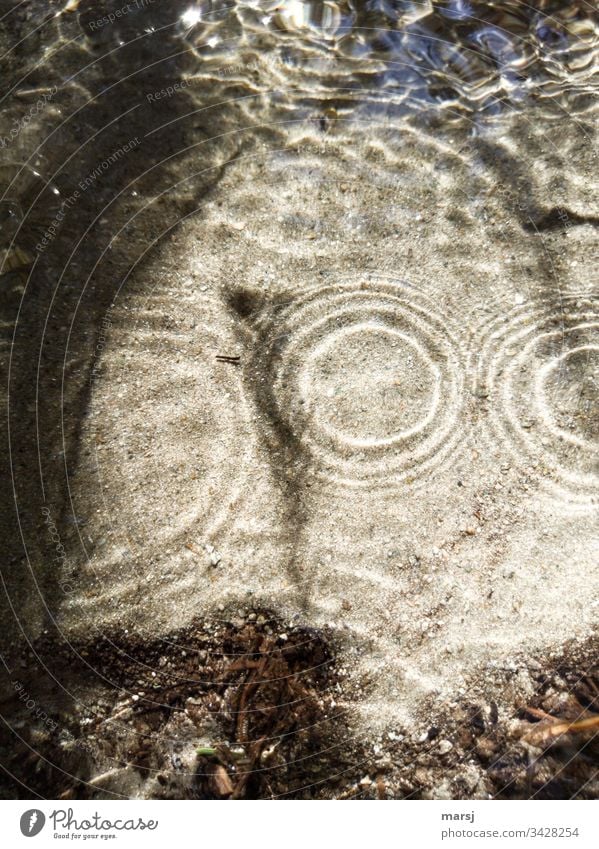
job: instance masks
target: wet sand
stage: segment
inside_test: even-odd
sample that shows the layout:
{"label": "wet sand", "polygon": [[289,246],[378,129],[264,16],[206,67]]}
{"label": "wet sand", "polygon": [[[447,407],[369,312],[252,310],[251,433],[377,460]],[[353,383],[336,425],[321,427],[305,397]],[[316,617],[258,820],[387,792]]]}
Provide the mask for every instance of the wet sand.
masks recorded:
{"label": "wet sand", "polygon": [[[136,676],[156,662],[161,643],[176,674],[179,648],[207,622],[208,653],[219,654],[222,630],[271,626],[278,645],[316,633],[331,648],[340,680],[319,683],[327,699],[342,702],[355,763],[362,759],[356,740],[376,739],[379,758],[399,740],[410,746],[458,734],[450,718],[467,697],[507,728],[519,707],[539,697],[539,675],[561,668],[587,670],[596,658],[597,586],[597,310],[594,118],[591,74],[582,62],[566,71],[546,48],[533,60],[545,75],[532,102],[518,109],[519,86],[506,93],[474,63],[443,107],[426,100],[440,75],[420,52],[411,56],[416,74],[389,88],[398,71],[378,54],[360,62],[351,39],[327,41],[290,18],[270,29],[244,8],[229,20],[186,32],[193,53],[159,65],[146,41],[70,80],[65,69],[137,32],[137,20],[91,31],[63,57],[60,104],[51,96],[36,129],[50,134],[65,106],[82,108],[87,148],[70,124],[63,131],[65,174],[45,148],[44,172],[74,209],[49,237],[59,202],[48,188],[12,240],[3,316],[11,379],[7,506],[6,631],[2,649],[11,682],[22,667],[62,732],[85,736],[81,715],[109,704],[110,730],[137,694]],[[157,786],[125,765],[126,747],[103,728],[93,733],[90,761],[71,768],[108,793],[153,796]],[[431,794],[484,797],[483,766],[468,787],[441,787],[442,754],[435,754]],[[26,207],[39,192],[39,175],[15,178],[13,165],[5,177]],[[198,729],[188,733],[182,770],[193,771]],[[113,82],[119,95],[83,105],[88,92]],[[111,664],[123,654],[133,658],[116,683]],[[22,132],[9,155],[26,156],[29,136]],[[462,775],[468,749],[457,749],[454,774]],[[400,772],[414,751],[389,754]],[[155,757],[168,763],[173,752],[162,738]],[[161,733],[169,735],[181,718],[170,714]],[[570,22],[581,50],[589,35]],[[223,735],[206,720],[199,736]],[[202,677],[223,673],[201,662]]]}

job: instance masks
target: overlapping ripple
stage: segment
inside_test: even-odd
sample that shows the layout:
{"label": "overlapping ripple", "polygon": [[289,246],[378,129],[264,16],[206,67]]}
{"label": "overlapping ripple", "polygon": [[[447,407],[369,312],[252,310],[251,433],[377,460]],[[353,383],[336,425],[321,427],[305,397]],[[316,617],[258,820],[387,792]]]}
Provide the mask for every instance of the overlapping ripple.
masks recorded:
{"label": "overlapping ripple", "polygon": [[572,295],[564,297],[559,311],[554,305],[533,309],[522,304],[510,313],[494,319],[480,330],[475,347],[478,351],[474,393],[491,400],[492,412],[486,419],[494,439],[530,468],[535,476],[561,498],[580,506],[595,504],[599,495],[597,424],[599,418],[597,384],[597,353],[599,341],[599,311],[596,299]]}
{"label": "overlapping ripple", "polygon": [[404,481],[413,484],[448,462],[465,432],[458,424],[463,398],[464,366],[461,348],[449,316],[439,314],[429,299],[407,283],[367,275],[357,283],[340,282],[304,292],[287,307],[265,318],[271,327],[261,326],[260,338],[268,340],[260,354],[274,373],[273,393],[282,416],[286,417],[297,438],[309,453],[318,473],[343,485],[393,487]]}

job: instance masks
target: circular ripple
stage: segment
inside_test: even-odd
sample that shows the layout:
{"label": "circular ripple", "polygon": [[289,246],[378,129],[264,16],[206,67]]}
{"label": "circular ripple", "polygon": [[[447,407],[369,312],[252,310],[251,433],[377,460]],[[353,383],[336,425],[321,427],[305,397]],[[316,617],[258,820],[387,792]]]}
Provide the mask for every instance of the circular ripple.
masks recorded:
{"label": "circular ripple", "polygon": [[526,462],[559,496],[572,503],[582,505],[595,503],[598,495],[597,430],[599,399],[597,374],[599,319],[596,302],[571,297],[564,298],[560,310],[549,307],[535,311],[522,307],[483,328],[476,371],[475,395],[489,397],[492,404],[487,421],[494,438],[507,445],[520,462]]}
{"label": "circular ripple", "polygon": [[[114,337],[103,360],[103,377],[95,382],[89,418],[90,435],[101,448],[96,450],[95,468],[110,525],[130,541],[160,537],[166,545],[185,533],[204,541],[213,540],[231,515],[231,510],[246,490],[246,479],[249,473],[250,413],[241,390],[240,379],[235,367],[214,360],[226,336],[220,317],[220,303],[211,297],[165,290],[159,295],[127,298],[121,311],[115,310],[112,319]],[[229,398],[236,416],[222,414],[222,396]],[[164,321],[164,303],[170,304],[168,320]],[[201,326],[201,345],[197,345],[197,326]]]}
{"label": "circular ripple", "polygon": [[585,449],[597,451],[599,447],[599,418],[597,406],[599,395],[599,345],[582,345],[548,362],[539,372],[537,384],[545,424],[558,438]]}
{"label": "circular ripple", "polygon": [[285,418],[299,442],[310,455],[320,475],[347,485],[396,485],[401,482],[416,483],[444,465],[457,448],[463,429],[456,428],[463,399],[463,367],[460,350],[446,317],[439,317],[426,297],[408,284],[369,279],[359,286],[342,283],[312,290],[268,317],[268,327],[262,328],[261,338],[269,341],[264,354],[271,364],[274,400],[280,415]]}
{"label": "circular ripple", "polygon": [[362,323],[344,329],[323,341],[300,374],[300,389],[305,408],[326,432],[329,439],[351,448],[366,449],[377,446],[389,446],[422,430],[438,408],[440,372],[422,348],[409,336],[381,324]]}

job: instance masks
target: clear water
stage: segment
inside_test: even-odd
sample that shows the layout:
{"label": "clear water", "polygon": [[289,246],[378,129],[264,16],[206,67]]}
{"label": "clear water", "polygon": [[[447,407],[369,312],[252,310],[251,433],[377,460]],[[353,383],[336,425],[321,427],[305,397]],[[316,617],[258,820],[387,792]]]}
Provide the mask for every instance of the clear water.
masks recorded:
{"label": "clear water", "polygon": [[[346,626],[357,641],[372,639],[382,660],[380,701],[411,717],[421,693],[458,685],[484,646],[486,660],[527,647],[554,647],[590,628],[598,474],[596,114],[598,14],[592,3],[365,0],[361,2],[38,2],[1,5],[0,238],[2,317],[10,425],[5,530],[9,545],[7,587],[22,628],[33,637],[52,622],[76,632],[122,626],[160,634],[250,593],[317,626],[339,618],[343,596]],[[198,577],[188,540],[211,560],[236,566]],[[50,562],[46,508],[51,511],[62,546]],[[459,586],[465,606],[439,613],[452,581]],[[464,660],[449,661],[444,649],[463,640]],[[542,618],[531,585],[545,588]],[[490,586],[503,609],[485,610]],[[507,589],[503,577],[525,562]]]}

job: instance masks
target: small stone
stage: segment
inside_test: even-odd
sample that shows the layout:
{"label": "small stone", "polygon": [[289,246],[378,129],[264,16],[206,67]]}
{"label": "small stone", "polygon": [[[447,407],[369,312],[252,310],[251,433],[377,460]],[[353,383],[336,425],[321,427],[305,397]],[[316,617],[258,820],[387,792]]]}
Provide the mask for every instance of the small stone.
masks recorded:
{"label": "small stone", "polygon": [[214,567],[218,566],[222,559],[220,554],[216,551],[215,551],[210,554],[210,564]]}
{"label": "small stone", "polygon": [[453,744],[448,740],[443,740],[439,743],[438,750],[441,755],[449,753],[453,748]]}

